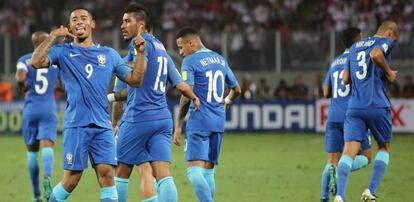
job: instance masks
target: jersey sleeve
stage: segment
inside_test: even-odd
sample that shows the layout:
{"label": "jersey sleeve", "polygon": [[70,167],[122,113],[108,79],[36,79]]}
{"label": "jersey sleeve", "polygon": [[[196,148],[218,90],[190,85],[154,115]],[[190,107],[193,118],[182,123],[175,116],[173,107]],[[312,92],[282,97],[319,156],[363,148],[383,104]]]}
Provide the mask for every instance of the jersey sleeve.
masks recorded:
{"label": "jersey sleeve", "polygon": [[391,51],[394,46],[394,44],[391,40],[387,39],[382,39],[384,40],[378,41],[380,42],[376,44],[375,47],[381,49],[384,54],[386,55]]}
{"label": "jersey sleeve", "polygon": [[183,81],[184,81],[188,84],[193,86],[194,84],[194,77],[195,73],[194,69],[191,65],[189,60],[191,59],[185,57],[182,63],[181,69],[181,73]]}
{"label": "jersey sleeve", "polygon": [[28,70],[26,62],[24,59],[24,57],[20,57],[17,62],[16,66],[17,70],[23,70],[27,72]]}
{"label": "jersey sleeve", "polygon": [[112,56],[114,68],[113,71],[117,77],[118,77],[122,80],[124,80],[126,76],[132,72],[132,70],[125,62],[121,57],[115,50],[111,49],[110,55]]}
{"label": "jersey sleeve", "polygon": [[122,90],[127,88],[127,84],[121,80],[117,77],[116,76],[113,90],[114,92],[118,92]]}
{"label": "jersey sleeve", "polygon": [[170,56],[168,56],[167,69],[168,67],[168,81],[175,87],[178,83],[183,81],[181,76],[176,68],[174,63]]}
{"label": "jersey sleeve", "polygon": [[225,81],[227,85],[231,88],[235,88],[238,84],[238,82],[234,74],[228,65],[226,61],[226,72]]}
{"label": "jersey sleeve", "polygon": [[48,56],[49,62],[50,63],[49,66],[51,65],[55,65],[59,66],[58,61],[59,63],[58,57],[59,59],[59,55],[61,55],[63,48],[63,46],[61,45],[55,45],[50,48]]}

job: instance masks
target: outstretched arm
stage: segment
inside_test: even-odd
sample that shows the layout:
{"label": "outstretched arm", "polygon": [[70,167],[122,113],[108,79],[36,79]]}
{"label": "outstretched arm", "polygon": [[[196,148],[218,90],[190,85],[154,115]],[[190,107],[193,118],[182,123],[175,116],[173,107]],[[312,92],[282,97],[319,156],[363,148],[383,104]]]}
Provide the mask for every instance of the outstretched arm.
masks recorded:
{"label": "outstretched arm", "polygon": [[59,26],[61,27],[57,29],[52,31],[47,39],[42,42],[34,51],[32,55],[31,63],[34,68],[37,68],[48,67],[50,62],[48,56],[49,51],[51,47],[55,42],[58,37],[65,36],[69,35],[75,38],[75,36],[69,32],[67,28],[62,26]]}

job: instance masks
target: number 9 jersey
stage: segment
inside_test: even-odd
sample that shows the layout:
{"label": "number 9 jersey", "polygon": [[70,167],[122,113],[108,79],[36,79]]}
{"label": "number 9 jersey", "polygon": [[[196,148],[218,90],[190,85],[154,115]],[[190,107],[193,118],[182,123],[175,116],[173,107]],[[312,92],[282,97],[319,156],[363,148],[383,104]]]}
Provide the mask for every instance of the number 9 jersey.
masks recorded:
{"label": "number 9 jersey", "polygon": [[390,102],[386,92],[386,85],[387,79],[383,70],[374,63],[370,57],[370,52],[375,48],[379,48],[384,54],[387,63],[389,64],[391,59],[391,51],[394,45],[394,43],[389,39],[377,36],[368,37],[361,40],[352,45],[349,55],[350,65],[350,72],[352,83],[352,93],[348,107],[350,109],[359,109],[386,108],[390,107]]}
{"label": "number 9 jersey", "polygon": [[189,110],[190,114],[186,127],[186,131],[209,132],[224,132],[225,115],[224,104],[224,97],[225,85],[226,83],[230,89],[235,87],[239,84],[225,59],[217,53],[205,48],[203,48],[192,54],[185,57],[182,63],[181,70],[183,80],[190,85],[193,86],[193,91],[200,100],[201,104],[199,109],[195,111],[192,103]]}

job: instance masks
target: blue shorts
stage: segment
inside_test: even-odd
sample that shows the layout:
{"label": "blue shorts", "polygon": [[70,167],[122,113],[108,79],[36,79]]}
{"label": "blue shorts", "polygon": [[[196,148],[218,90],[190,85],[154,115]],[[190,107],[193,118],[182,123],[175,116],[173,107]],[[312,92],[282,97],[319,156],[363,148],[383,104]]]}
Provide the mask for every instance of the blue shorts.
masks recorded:
{"label": "blue shorts", "polygon": [[223,135],[223,132],[190,132],[192,131],[186,133],[186,140],[184,148],[185,154],[185,160],[188,161],[197,160],[201,160],[209,162],[217,165],[220,152]]}
{"label": "blue shorts", "polygon": [[63,130],[62,154],[63,160],[63,168],[66,170],[85,170],[88,166],[88,158],[89,156],[92,165],[102,164],[117,165],[114,135],[112,130],[107,128],[102,128],[98,126],[92,125],[83,127],[79,127],[67,128]]}
{"label": "blue shorts", "polygon": [[[327,122],[326,126],[325,135],[325,149],[327,153],[342,153],[344,145],[344,123],[341,123]],[[368,131],[366,131],[365,134],[362,139],[361,144],[361,150],[371,149],[371,145]]]}
{"label": "blue shorts", "polygon": [[50,113],[52,114],[32,114],[23,112],[22,121],[22,129],[24,140],[26,145],[34,145],[37,141],[46,139],[55,142],[57,133],[57,125],[58,123],[56,114]]}
{"label": "blue shorts", "polygon": [[389,143],[392,137],[392,132],[391,113],[389,108],[380,108],[376,109],[366,109],[368,110],[360,109],[348,109],[346,115],[344,126],[345,142],[353,141],[357,141],[361,142],[365,134],[368,129],[370,130],[374,138],[378,144],[382,144]]}
{"label": "blue shorts", "polygon": [[119,127],[118,131],[117,146],[117,152],[118,162],[130,165],[137,165],[148,162],[159,161],[171,162],[171,147],[173,126],[172,119],[163,119],[163,120],[143,122],[129,122],[123,121]]}

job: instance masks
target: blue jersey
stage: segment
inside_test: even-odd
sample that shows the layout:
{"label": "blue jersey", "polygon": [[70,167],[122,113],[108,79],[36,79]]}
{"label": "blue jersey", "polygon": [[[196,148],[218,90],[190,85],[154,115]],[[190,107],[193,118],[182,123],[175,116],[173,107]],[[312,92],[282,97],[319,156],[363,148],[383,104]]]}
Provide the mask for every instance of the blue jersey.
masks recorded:
{"label": "blue jersey", "polygon": [[[172,60],[166,51],[163,44],[153,36],[146,33],[142,35],[146,42],[145,59],[147,62],[147,67],[142,84],[139,88],[135,88],[128,86],[128,95],[127,106],[122,120],[129,122],[137,122],[158,120],[171,118],[171,114],[168,108],[165,94],[167,87],[167,79],[173,86],[182,81],[180,74],[178,73]],[[135,49],[130,49],[130,54],[134,54],[134,60],[136,55]],[[134,39],[130,42],[133,43]]]}
{"label": "blue jersey", "polygon": [[30,60],[32,56],[31,53],[23,56],[18,59],[17,64],[17,70],[23,70],[27,72],[26,77],[27,88],[27,92],[25,98],[25,103],[24,110],[29,114],[33,113],[38,114],[56,114],[56,105],[54,95],[54,91],[58,81],[58,70],[56,65],[52,65],[52,66],[48,68],[38,69],[33,68],[30,64]]}
{"label": "blue jersey", "polygon": [[51,63],[59,65],[61,77],[67,94],[67,107],[65,113],[64,128],[77,127],[86,126],[92,124],[105,128],[111,128],[110,117],[108,112],[109,104],[106,95],[113,72],[123,80],[132,70],[122,59],[116,51],[108,47],[98,45],[94,45],[90,47],[80,47],[72,43],[67,43],[59,45],[55,45],[51,48],[48,56]]}
{"label": "blue jersey", "polygon": [[348,58],[349,52],[347,49],[343,54],[337,56],[331,64],[326,76],[324,83],[325,86],[329,86],[331,90],[331,96],[332,94],[331,102],[329,107],[328,116],[328,122],[343,123],[345,119],[346,110],[350,96],[349,97],[350,91],[350,85],[344,85],[343,80],[343,71],[349,67],[349,62]]}
{"label": "blue jersey", "polygon": [[348,108],[357,109],[382,108],[386,108],[390,107],[390,102],[386,92],[386,84],[387,80],[384,71],[373,62],[370,57],[370,53],[373,48],[378,48],[382,50],[385,56],[387,63],[390,63],[391,57],[391,51],[394,45],[392,41],[386,38],[375,36],[371,37],[365,38],[353,45],[350,49],[349,57],[350,63],[350,72],[352,83],[352,94],[349,103]]}
{"label": "blue jersey", "polygon": [[193,103],[190,107],[190,116],[187,122],[187,131],[214,132],[223,132],[224,130],[225,116],[224,103],[224,95],[225,83],[231,88],[237,87],[238,83],[226,60],[219,54],[204,48],[184,58],[181,69],[183,78],[188,84],[193,86],[193,90],[197,97],[200,99],[201,105],[199,109],[194,111]]}

